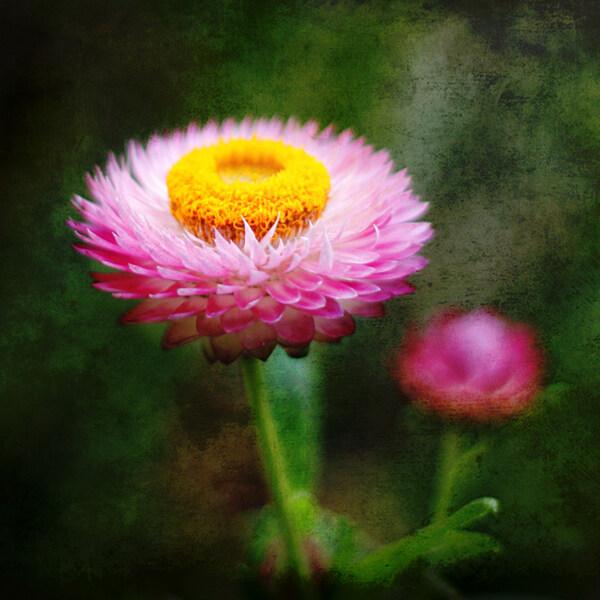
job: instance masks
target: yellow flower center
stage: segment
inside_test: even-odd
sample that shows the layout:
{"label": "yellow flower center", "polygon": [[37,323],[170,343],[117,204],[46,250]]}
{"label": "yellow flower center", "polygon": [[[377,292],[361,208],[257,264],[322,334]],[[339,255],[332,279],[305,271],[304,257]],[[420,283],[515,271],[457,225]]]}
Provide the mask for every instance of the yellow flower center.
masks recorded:
{"label": "yellow flower center", "polygon": [[194,150],[180,159],[171,169],[166,177],[171,212],[176,219],[195,235],[207,241],[213,240],[215,229],[228,239],[238,242],[243,240],[245,219],[259,241],[276,222],[275,236],[286,238],[299,232],[322,213],[327,202],[330,186],[329,176],[324,165],[303,151],[278,141],[237,139]]}

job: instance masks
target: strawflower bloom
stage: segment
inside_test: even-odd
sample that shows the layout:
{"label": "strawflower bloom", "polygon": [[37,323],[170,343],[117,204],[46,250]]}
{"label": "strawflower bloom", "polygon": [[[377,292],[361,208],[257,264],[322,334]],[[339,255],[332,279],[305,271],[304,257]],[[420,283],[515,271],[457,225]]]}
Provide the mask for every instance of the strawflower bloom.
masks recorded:
{"label": "strawflower bloom", "polygon": [[411,191],[405,171],[395,173],[387,151],[377,152],[347,131],[336,135],[331,127],[320,132],[315,122],[246,119],[240,122],[209,123],[201,128],[193,124],[185,130],[151,138],[146,146],[131,141],[123,158],[110,157],[104,173],[99,169],[87,179],[93,202],[76,196],[73,202],[85,221],[69,223],[83,242],[75,247],[82,253],[118,271],[94,273],[96,287],[125,299],[143,299],[122,318],[125,323],[169,321],[163,340],[164,347],[173,347],[205,336],[210,340],[206,347],[209,356],[228,363],[241,354],[266,358],[278,343],[291,355],[300,355],[312,340],[333,342],[354,331],[353,315],[374,316],[383,314],[382,301],[413,290],[405,279],[427,263],[417,253],[433,233],[428,223],[415,222],[428,208]]}
{"label": "strawflower bloom", "polygon": [[434,317],[424,331],[408,331],[399,358],[396,373],[402,388],[409,396],[429,410],[446,417],[483,422],[504,419],[517,415],[531,406],[540,387],[543,360],[533,331],[528,325],[512,323],[491,309],[481,309],[466,313],[458,310],[451,310]]}

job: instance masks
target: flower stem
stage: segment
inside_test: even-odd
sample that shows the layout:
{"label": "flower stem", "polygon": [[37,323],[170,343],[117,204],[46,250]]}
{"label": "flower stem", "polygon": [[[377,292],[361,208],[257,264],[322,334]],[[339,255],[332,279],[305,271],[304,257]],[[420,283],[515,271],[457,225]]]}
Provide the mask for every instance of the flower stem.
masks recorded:
{"label": "flower stem", "polygon": [[460,432],[456,427],[449,425],[446,429],[442,436],[440,447],[435,494],[432,506],[432,524],[440,521],[447,517],[452,507],[455,483],[456,466],[461,454],[460,444],[461,438]]}
{"label": "flower stem", "polygon": [[262,364],[257,358],[249,357],[242,360],[242,364],[246,389],[257,432],[264,469],[268,485],[279,521],[281,531],[291,569],[302,582],[306,582],[310,576],[310,571],[306,555],[302,547],[301,539],[292,508],[292,491],[287,470],[278,435],[277,424],[272,416],[266,391]]}

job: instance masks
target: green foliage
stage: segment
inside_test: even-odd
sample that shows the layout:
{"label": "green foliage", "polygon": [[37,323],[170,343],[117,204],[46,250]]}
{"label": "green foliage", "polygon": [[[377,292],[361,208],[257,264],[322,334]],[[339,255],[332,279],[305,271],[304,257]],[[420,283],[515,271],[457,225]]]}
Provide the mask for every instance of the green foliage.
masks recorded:
{"label": "green foliage", "polygon": [[390,583],[416,561],[421,558],[434,564],[442,563],[446,565],[486,553],[499,550],[499,543],[489,535],[461,530],[498,511],[498,501],[492,498],[481,498],[471,502],[444,520],[426,527],[409,536],[379,548],[350,567],[350,576],[361,583]]}

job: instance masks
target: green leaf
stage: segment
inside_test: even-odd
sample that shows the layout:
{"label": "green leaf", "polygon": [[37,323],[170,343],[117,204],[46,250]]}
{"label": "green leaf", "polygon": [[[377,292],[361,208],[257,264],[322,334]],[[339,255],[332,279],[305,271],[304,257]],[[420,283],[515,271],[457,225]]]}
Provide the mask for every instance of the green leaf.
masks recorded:
{"label": "green leaf", "polygon": [[492,514],[496,514],[499,510],[499,503],[497,499],[490,497],[483,497],[472,501],[457,511],[441,522],[430,527],[434,528],[439,527],[446,530],[449,529],[457,530],[465,528],[487,516]]}
{"label": "green leaf", "polygon": [[372,583],[391,582],[394,577],[404,571],[415,560],[425,553],[438,540],[429,538],[425,533],[421,532],[378,549],[354,565],[350,572],[351,577],[362,583]]}
{"label": "green leaf", "polygon": [[484,534],[475,534],[475,538],[468,535],[472,532],[458,531],[485,517],[498,511],[498,500],[486,497],[472,501],[444,520],[424,528],[409,536],[381,547],[356,563],[351,569],[350,573],[352,577],[361,582],[390,582],[418,559],[439,552],[446,552],[447,561],[452,549],[452,541],[457,543],[456,551],[459,560],[464,556],[472,555],[497,549],[495,541],[477,537]]}
{"label": "green leaf", "polygon": [[321,391],[318,353],[311,353],[307,357],[298,359],[289,357],[278,347],[265,364],[265,376],[273,418],[276,422],[279,436],[292,488],[301,491],[312,491],[319,471],[320,460],[321,414]]}
{"label": "green leaf", "polygon": [[501,548],[500,543],[490,535],[478,532],[462,531],[457,531],[449,530],[442,537],[439,545],[431,549],[424,557],[433,565],[447,565],[472,558],[482,554],[495,553],[499,552]]}
{"label": "green leaf", "polygon": [[330,571],[343,574],[347,572],[350,565],[363,558],[375,549],[375,543],[359,529],[356,524],[344,517],[327,510],[321,510],[314,532],[315,539],[321,544],[330,561]]}

